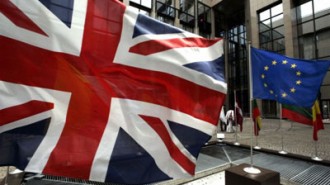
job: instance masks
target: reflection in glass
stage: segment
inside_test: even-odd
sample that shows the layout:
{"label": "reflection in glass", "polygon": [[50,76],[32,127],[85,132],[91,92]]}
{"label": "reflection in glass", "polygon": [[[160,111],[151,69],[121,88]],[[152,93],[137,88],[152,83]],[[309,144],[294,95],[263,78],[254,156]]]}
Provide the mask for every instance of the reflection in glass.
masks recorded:
{"label": "reflection in glass", "polygon": [[316,17],[318,17],[325,14],[330,13],[330,1],[328,0],[314,0],[314,10]]}
{"label": "reflection in glass", "polygon": [[280,4],[272,8],[271,9],[271,16],[273,17],[279,14],[282,14],[283,12],[283,6],[284,5]]}
{"label": "reflection in glass", "polygon": [[274,6],[270,8],[259,13],[259,38],[260,46],[264,49],[274,51],[279,53],[283,53],[285,50],[284,44],[278,43],[280,41],[285,38],[284,37],[284,31],[283,10],[283,4],[281,3],[279,4]]}
{"label": "reflection in glass", "polygon": [[297,14],[298,22],[302,22],[312,19],[313,10],[312,6],[312,2],[310,1],[306,3],[301,5],[298,7],[297,8]]}
{"label": "reflection in glass", "polygon": [[268,10],[270,9],[266,10],[260,13],[259,16],[259,20],[262,21],[270,18],[270,10]]}

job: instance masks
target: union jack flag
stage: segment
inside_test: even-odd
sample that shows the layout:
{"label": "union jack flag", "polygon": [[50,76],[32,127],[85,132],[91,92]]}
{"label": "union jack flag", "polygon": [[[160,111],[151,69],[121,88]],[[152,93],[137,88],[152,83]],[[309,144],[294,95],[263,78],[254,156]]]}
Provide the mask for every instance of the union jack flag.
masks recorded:
{"label": "union jack flag", "polygon": [[215,131],[219,113],[225,98],[227,88],[223,72],[222,39],[208,40],[136,13],[117,1],[111,0],[67,0],[63,1],[41,0],[1,0],[0,5],[0,150],[0,165],[12,165],[29,172],[115,183],[136,184],[193,176],[199,150]]}

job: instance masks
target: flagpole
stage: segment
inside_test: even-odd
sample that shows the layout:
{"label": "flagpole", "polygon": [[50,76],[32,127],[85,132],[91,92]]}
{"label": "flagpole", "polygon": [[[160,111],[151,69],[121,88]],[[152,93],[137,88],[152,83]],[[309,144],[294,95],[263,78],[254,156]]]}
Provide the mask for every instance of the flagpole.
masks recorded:
{"label": "flagpole", "polygon": [[9,166],[7,166],[7,170],[5,180],[4,185],[10,185],[8,184],[9,172]]}
{"label": "flagpole", "polygon": [[[284,148],[283,133],[283,131],[281,131],[281,151],[279,151],[279,153],[284,155],[288,153],[288,152],[285,151]],[[280,104],[280,129],[282,125],[282,104]]]}
{"label": "flagpole", "polygon": [[[258,136],[255,136],[256,140],[256,146],[254,146],[254,149],[260,150],[261,148],[262,147],[258,146]],[[255,125],[255,129],[257,129],[256,126],[257,128],[256,124],[253,125]],[[259,132],[259,131],[258,130],[258,132]]]}
{"label": "flagpole", "polygon": [[235,120],[234,118],[236,126],[235,129],[236,127],[235,132],[235,140],[234,145],[239,146],[240,144],[237,140],[237,134],[238,126],[237,117],[236,102],[237,104],[236,99],[236,90],[234,90],[234,112],[235,118],[234,116]]}
{"label": "flagpole", "polygon": [[[317,109],[319,109],[319,105],[317,101],[318,100],[316,100],[312,108],[312,112],[313,126],[313,135],[315,151],[315,156],[311,158],[313,159],[311,160],[320,161],[324,160],[318,157],[317,142],[318,140],[316,135],[316,139],[314,135],[315,133],[314,134],[315,130],[315,127],[318,127],[319,125],[317,116],[318,112]],[[318,130],[317,128],[316,133]],[[323,122],[322,123],[323,125]]]}
{"label": "flagpole", "polygon": [[254,128],[252,112],[253,94],[252,74],[251,57],[251,41],[248,41],[248,57],[249,73],[250,91],[250,116],[252,123],[251,129],[250,146],[250,159],[251,159],[250,163],[250,167],[245,167],[243,170],[248,173],[255,174],[259,174],[261,171],[253,166],[253,136]]}
{"label": "flagpole", "polygon": [[258,134],[255,135],[256,141],[256,146],[254,146],[254,149],[259,150],[262,148],[259,146],[258,145],[258,140],[259,131],[257,127],[257,124],[254,123],[254,128],[255,130],[253,131],[258,132]]}
{"label": "flagpole", "polygon": [[317,141],[314,141],[315,151],[315,156],[312,157],[312,160],[318,161],[322,161],[323,159],[318,157],[317,143]]}

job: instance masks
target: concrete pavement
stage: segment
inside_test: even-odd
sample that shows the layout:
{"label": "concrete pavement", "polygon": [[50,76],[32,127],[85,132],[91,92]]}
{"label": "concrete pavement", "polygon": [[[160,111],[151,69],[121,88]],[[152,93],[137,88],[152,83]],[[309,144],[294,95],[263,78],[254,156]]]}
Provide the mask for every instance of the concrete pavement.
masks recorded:
{"label": "concrete pavement", "polygon": [[[313,127],[311,126],[285,120],[273,119],[262,119],[262,127],[257,138],[253,134],[253,146],[259,145],[262,149],[271,150],[275,152],[283,150],[291,154],[301,156],[309,159],[317,154],[318,157],[322,159],[324,163],[329,163],[330,159],[330,125],[326,120],[324,124],[325,129],[318,132],[318,140],[316,143],[313,139]],[[225,136],[224,141],[229,143],[233,143],[237,140],[240,144],[250,146],[251,140],[252,122],[250,118],[245,118],[243,124],[243,132],[237,131],[237,137],[235,136],[235,132],[230,133],[226,132],[222,132]],[[316,152],[315,146],[317,146],[317,150]],[[282,138],[283,140],[283,146],[282,143]]]}

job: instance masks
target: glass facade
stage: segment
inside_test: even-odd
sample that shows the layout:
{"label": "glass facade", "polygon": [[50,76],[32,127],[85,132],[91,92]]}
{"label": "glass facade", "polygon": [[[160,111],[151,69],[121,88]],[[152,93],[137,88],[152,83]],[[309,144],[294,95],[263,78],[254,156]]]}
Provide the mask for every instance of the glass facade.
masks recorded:
{"label": "glass facade", "polygon": [[[295,8],[297,20],[296,21],[297,26],[298,46],[298,51],[299,57],[305,59],[330,60],[330,1],[315,0],[303,1],[300,0],[295,2]],[[320,96],[320,100],[321,110],[324,118],[330,118],[330,93],[330,71],[325,78],[321,87]]]}
{"label": "glass facade", "polygon": [[174,1],[170,0],[157,0],[156,5],[157,15],[157,19],[168,24],[174,25],[174,21],[176,16],[176,8],[174,6]]}
{"label": "glass facade", "polygon": [[151,11],[152,7],[152,1],[148,0],[130,0],[129,3],[130,6],[134,8],[134,10],[135,10],[140,13],[150,16]]}
{"label": "glass facade", "polygon": [[[279,3],[281,4],[276,4],[266,8],[258,12],[259,36],[259,41],[260,49],[268,50],[282,54],[285,54],[285,41],[284,30],[283,7],[283,3]],[[262,113],[264,117],[269,118],[274,118],[278,117],[278,110],[276,101],[268,100],[262,100]]]}
{"label": "glass facade", "polygon": [[281,54],[285,54],[284,31],[283,10],[283,4],[281,3],[279,4],[271,7],[261,11],[258,15],[259,17],[259,34],[260,48],[263,49],[273,51]]}
{"label": "glass facade", "polygon": [[211,8],[208,6],[200,2],[198,2],[198,20],[199,34],[204,37],[206,38],[210,38],[211,30]]}
{"label": "glass facade", "polygon": [[227,95],[229,98],[230,106],[228,107],[233,108],[235,105],[231,102],[235,102],[235,93],[237,98],[238,102],[240,102],[243,113],[246,116],[249,112],[249,97],[249,89],[248,85],[249,83],[247,55],[246,44],[246,29],[245,25],[237,25],[229,30],[227,34],[228,42],[228,67],[229,71],[228,78],[227,83],[228,81],[228,90]]}
{"label": "glass facade", "polygon": [[194,31],[195,23],[195,0],[180,0],[179,18],[180,20],[181,28],[187,31],[193,32]]}
{"label": "glass facade", "polygon": [[306,2],[300,2],[298,1],[296,9],[297,21],[297,31],[299,47],[299,57],[306,59],[330,59],[330,53],[329,55],[330,45],[330,1],[313,0]]}

